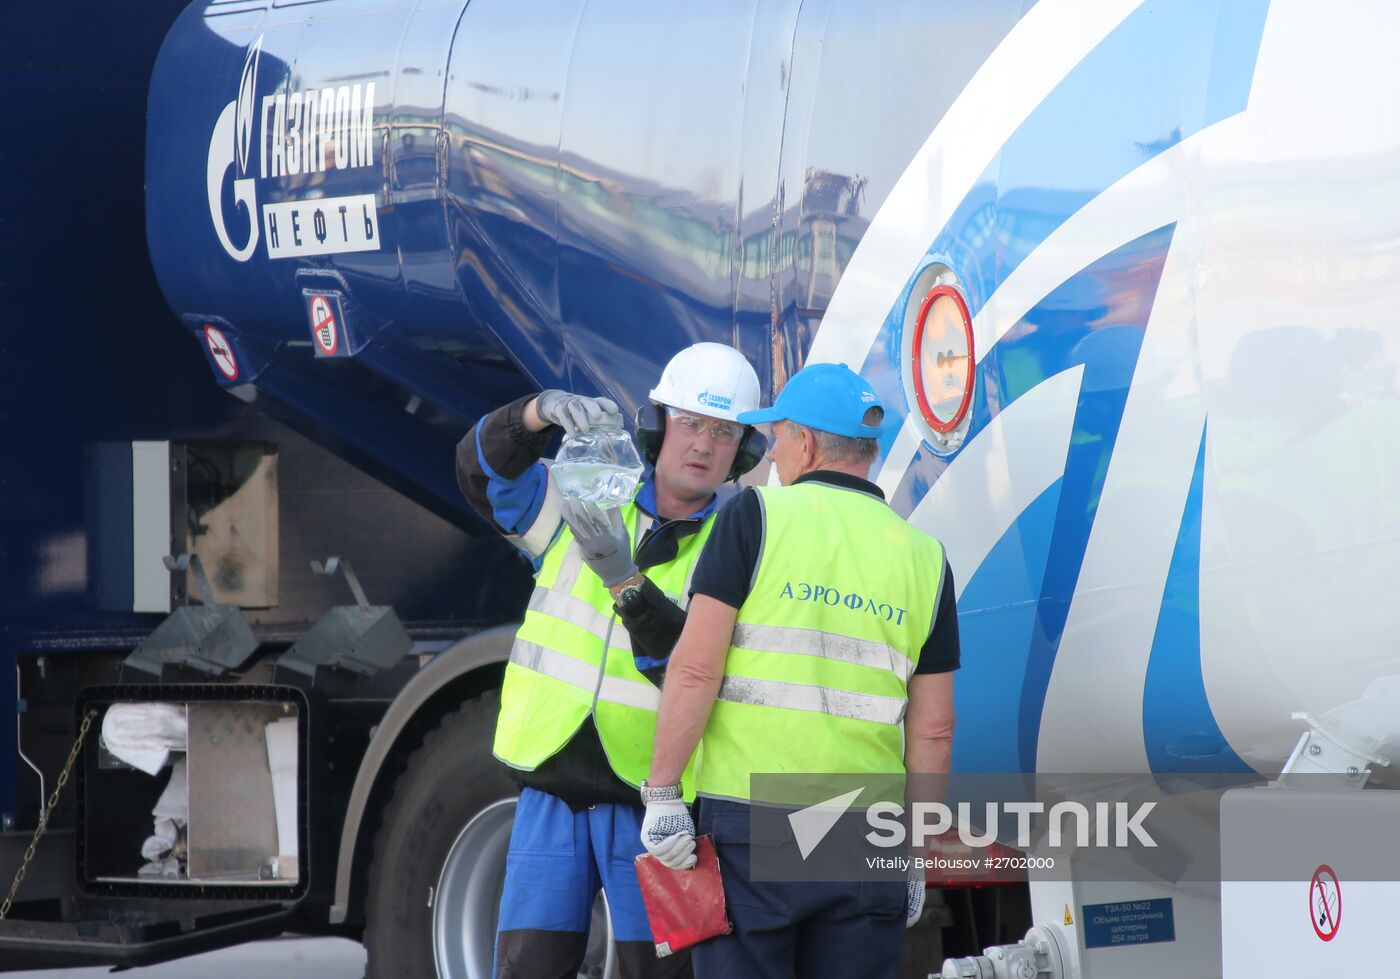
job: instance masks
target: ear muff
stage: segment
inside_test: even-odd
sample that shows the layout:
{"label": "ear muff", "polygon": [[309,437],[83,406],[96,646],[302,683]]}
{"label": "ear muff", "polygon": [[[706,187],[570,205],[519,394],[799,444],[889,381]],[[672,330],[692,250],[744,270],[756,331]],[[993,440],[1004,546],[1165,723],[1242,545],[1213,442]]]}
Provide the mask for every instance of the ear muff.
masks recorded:
{"label": "ear muff", "polygon": [[[638,446],[645,459],[654,467],[659,456],[666,428],[666,407],[650,402],[640,406],[633,420]],[[734,460],[726,479],[732,481],[755,468],[762,460],[767,451],[768,441],[765,435],[755,427],[746,425],[746,430],[738,446]]]}
{"label": "ear muff", "polygon": [[649,402],[639,407],[634,420],[635,433],[639,448],[643,456],[652,466],[656,464],[664,437],[666,422],[666,409],[660,405]]}
{"label": "ear muff", "polygon": [[762,460],[767,451],[768,445],[767,437],[754,426],[747,426],[736,453],[732,467],[727,478],[732,481],[755,468]]}

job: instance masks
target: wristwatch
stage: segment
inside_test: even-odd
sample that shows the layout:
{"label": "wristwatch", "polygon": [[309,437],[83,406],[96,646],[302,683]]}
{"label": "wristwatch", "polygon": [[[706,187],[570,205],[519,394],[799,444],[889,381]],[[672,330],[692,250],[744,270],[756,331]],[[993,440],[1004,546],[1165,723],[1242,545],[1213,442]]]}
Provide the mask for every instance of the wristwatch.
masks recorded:
{"label": "wristwatch", "polygon": [[683,798],[682,789],[679,783],[669,786],[650,786],[647,781],[643,779],[640,789],[642,803],[646,805],[652,802],[677,801]]}
{"label": "wristwatch", "polygon": [[625,582],[615,596],[614,601],[615,608],[620,612],[625,611],[641,597],[642,583],[646,580],[639,573],[635,578]]}

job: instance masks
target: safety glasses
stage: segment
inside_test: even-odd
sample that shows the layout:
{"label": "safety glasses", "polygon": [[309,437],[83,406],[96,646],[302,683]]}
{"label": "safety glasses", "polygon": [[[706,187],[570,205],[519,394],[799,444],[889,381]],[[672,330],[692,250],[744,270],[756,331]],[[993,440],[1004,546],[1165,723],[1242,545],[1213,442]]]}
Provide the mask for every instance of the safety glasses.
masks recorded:
{"label": "safety glasses", "polygon": [[736,445],[741,439],[743,432],[743,426],[727,421],[701,417],[679,409],[667,408],[669,423],[674,424],[689,436],[698,437],[708,430],[715,444],[722,446]]}

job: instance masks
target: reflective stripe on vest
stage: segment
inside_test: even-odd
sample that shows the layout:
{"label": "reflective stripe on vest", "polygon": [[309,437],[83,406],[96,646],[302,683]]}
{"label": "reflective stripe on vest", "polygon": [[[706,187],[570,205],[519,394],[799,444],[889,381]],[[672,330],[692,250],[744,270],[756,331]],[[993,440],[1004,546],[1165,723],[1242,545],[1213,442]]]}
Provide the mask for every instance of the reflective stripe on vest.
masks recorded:
{"label": "reflective stripe on vest", "polygon": [[740,623],[736,626],[731,643],[733,647],[799,655],[814,656],[878,668],[890,669],[906,682],[913,673],[915,664],[909,657],[889,644],[834,634],[813,629]]}
{"label": "reflective stripe on vest", "polygon": [[[536,584],[507,665],[494,745],[495,755],[510,766],[531,771],[562,748],[591,713],[612,768],[625,781],[637,786],[649,769],[659,698],[659,690],[636,669],[630,637],[614,612],[612,595],[585,562],[566,525],[541,560]],[[679,538],[677,556],[671,562],[646,569],[646,576],[669,596],[683,596],[713,522],[712,517],[694,534]],[[634,546],[647,515],[630,502],[621,510]]]}
{"label": "reflective stripe on vest", "polygon": [[633,682],[602,674],[593,666],[538,644],[517,640],[512,648],[510,661],[526,669],[554,678],[586,692],[595,700],[654,711],[659,708],[660,691],[648,681]]}
{"label": "reflective stripe on vest", "polygon": [[828,715],[893,725],[902,721],[907,703],[904,699],[787,682],[740,677],[724,677],[718,699],[725,702],[823,713]]}
{"label": "reflective stripe on vest", "polygon": [[532,595],[528,606],[529,610],[570,623],[588,631],[601,642],[605,642],[617,649],[632,652],[630,636],[620,622],[614,629],[614,617],[603,615],[586,602],[571,595],[554,589],[537,588]]}
{"label": "reflective stripe on vest", "polygon": [[[903,773],[902,723],[907,705],[907,685],[932,626],[943,569],[942,546],[909,524],[879,499],[861,492],[812,481],[786,487],[757,487],[764,522],[760,556],[748,596],[738,612],[719,694],[703,737],[697,783],[699,795],[751,801],[752,773]],[[799,800],[763,799],[784,805]]]}

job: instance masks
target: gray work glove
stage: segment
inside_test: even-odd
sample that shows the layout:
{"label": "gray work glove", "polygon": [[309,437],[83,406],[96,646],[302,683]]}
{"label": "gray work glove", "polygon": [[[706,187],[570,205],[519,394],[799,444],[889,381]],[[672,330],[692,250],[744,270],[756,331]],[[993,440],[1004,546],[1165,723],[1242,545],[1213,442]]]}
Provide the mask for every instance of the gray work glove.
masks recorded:
{"label": "gray work glove", "polygon": [[536,401],[536,410],[541,419],[564,429],[567,438],[579,433],[589,433],[593,426],[605,421],[618,428],[622,428],[623,420],[617,404],[609,398],[591,398],[555,389],[542,391]]}
{"label": "gray work glove", "polygon": [[570,528],[586,563],[607,586],[611,587],[639,574],[633,558],[627,528],[618,508],[602,509],[593,503],[566,496],[561,499],[562,518]]}
{"label": "gray work glove", "polygon": [[911,927],[918,921],[921,915],[925,901],[927,885],[925,871],[912,864],[908,870],[906,902],[906,928]]}

